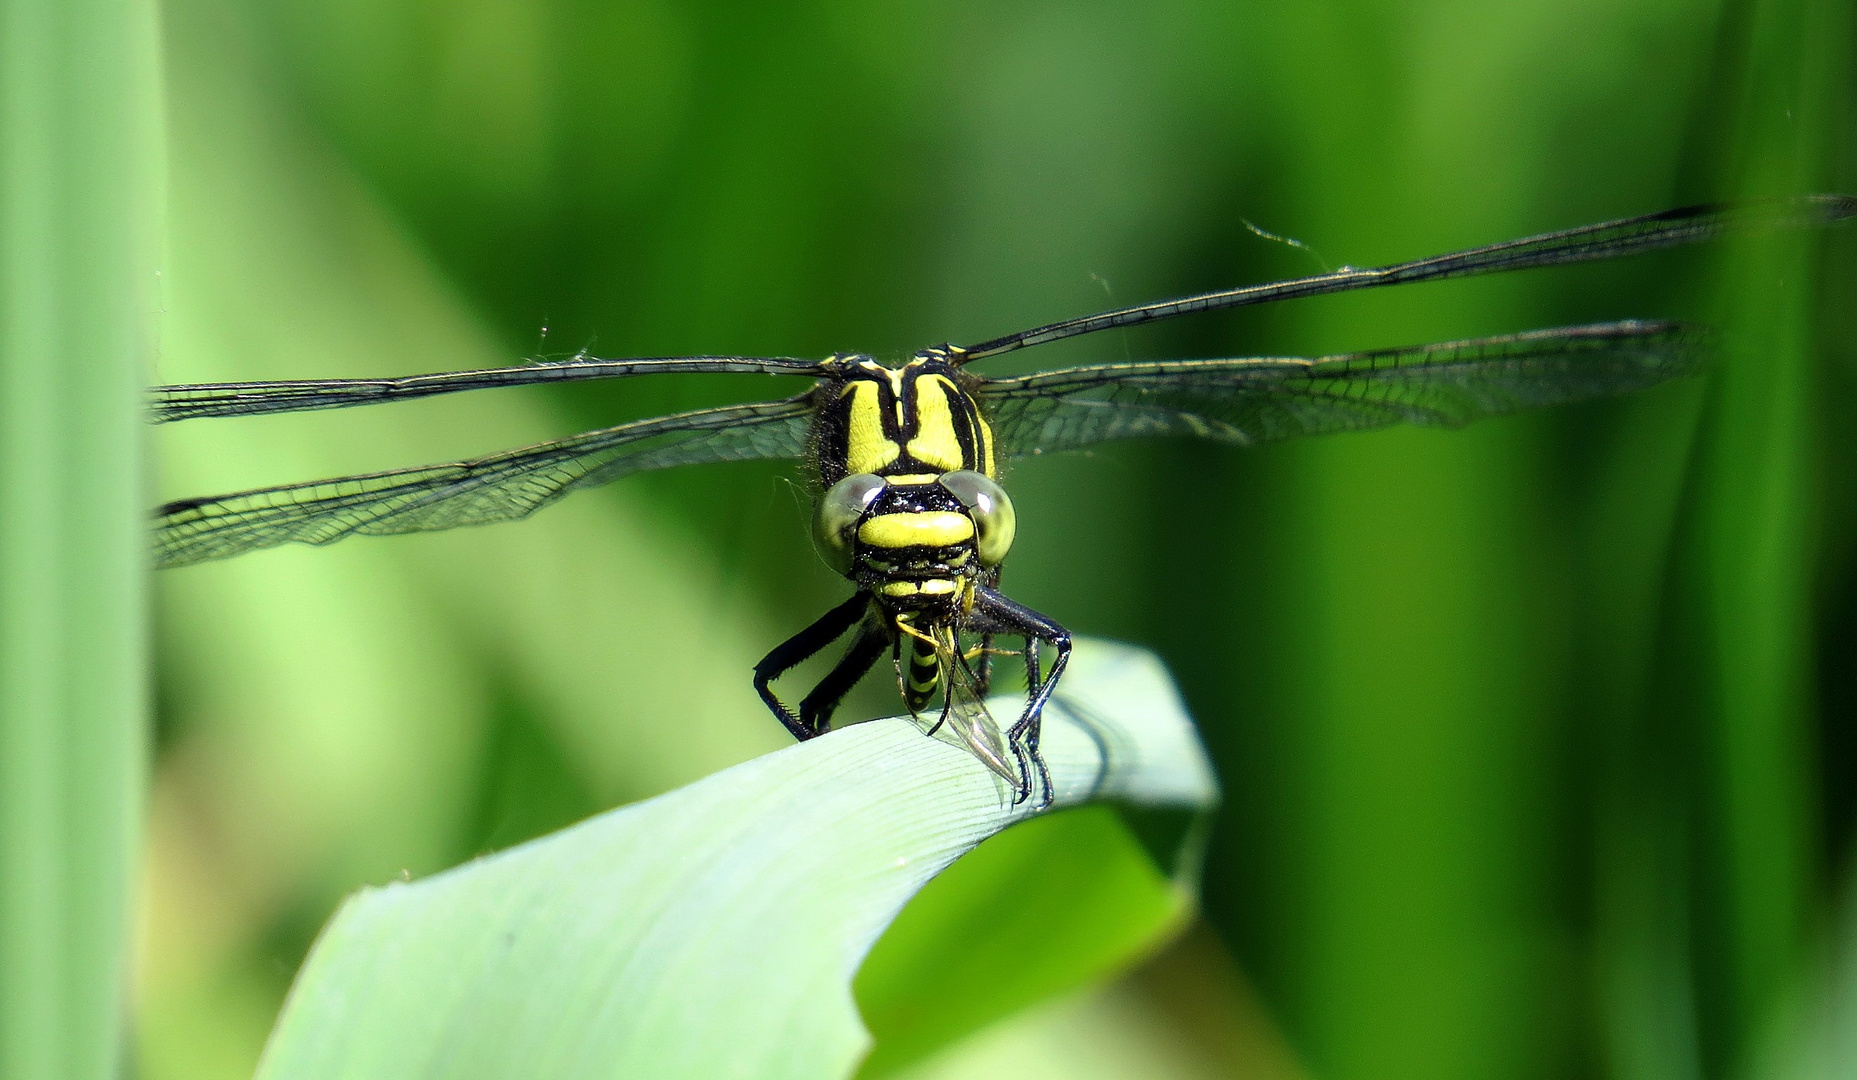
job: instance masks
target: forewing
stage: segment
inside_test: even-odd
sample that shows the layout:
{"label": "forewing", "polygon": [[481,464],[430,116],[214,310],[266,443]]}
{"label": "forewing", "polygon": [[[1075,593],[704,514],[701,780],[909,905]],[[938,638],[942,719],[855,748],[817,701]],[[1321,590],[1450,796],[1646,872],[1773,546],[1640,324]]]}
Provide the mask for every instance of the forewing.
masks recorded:
{"label": "forewing", "polygon": [[1857,198],[1840,195],[1802,195],[1719,205],[1694,206],[1633,218],[1580,227],[1367,270],[1349,267],[1317,276],[1206,293],[1085,316],[1010,334],[957,350],[960,363],[1052,341],[1194,313],[1248,306],[1294,298],[1486,273],[1597,260],[1734,236],[1819,227],[1857,216]]}
{"label": "forewing", "polygon": [[150,391],[150,421],[165,422],[204,417],[258,415],[340,408],[441,395],[461,391],[675,373],[761,373],[821,377],[830,373],[827,364],[790,359],[714,356],[612,360],[588,359],[389,378],[268,381],[157,386]]}
{"label": "forewing", "polygon": [[572,491],[607,483],[629,474],[680,465],[731,460],[797,458],[806,453],[812,410],[805,396],[781,401],[690,412],[598,430],[467,461],[396,470],[168,503],[157,511],[155,550],[158,567],[186,565],[293,542],[325,544],[355,533],[386,534],[431,531],[519,519]]}
{"label": "forewing", "polygon": [[1301,435],[1404,423],[1452,427],[1480,417],[1634,391],[1697,371],[1708,355],[1709,335],[1700,329],[1671,323],[1622,322],[1319,358],[1232,359],[1121,364],[1059,370],[1017,378],[983,381],[980,391],[998,445],[1009,454],[1031,454],[1073,449],[1107,441],[1152,436],[1185,436],[1237,444],[1272,441]]}

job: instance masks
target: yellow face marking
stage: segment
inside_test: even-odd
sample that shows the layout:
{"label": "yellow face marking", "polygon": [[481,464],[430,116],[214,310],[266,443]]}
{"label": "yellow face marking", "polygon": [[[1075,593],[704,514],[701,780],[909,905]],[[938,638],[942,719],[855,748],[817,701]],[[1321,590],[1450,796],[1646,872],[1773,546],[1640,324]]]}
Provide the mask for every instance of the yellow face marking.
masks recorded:
{"label": "yellow face marking", "polygon": [[908,452],[917,461],[942,471],[955,471],[965,467],[961,446],[954,429],[951,398],[958,396],[959,390],[946,378],[939,375],[923,375],[915,381],[916,399],[917,436],[908,442]]}
{"label": "yellow face marking", "polygon": [[900,457],[901,447],[885,436],[879,387],[872,382],[860,380],[850,383],[843,392],[848,399],[846,474],[877,473]]}
{"label": "yellow face marking", "polygon": [[[960,583],[952,579],[929,579],[920,581],[900,581],[883,584],[878,590],[882,595],[892,597],[903,597],[920,595],[933,596],[950,596],[960,590]],[[904,628],[906,632],[926,642],[933,642],[930,638],[909,628]]]}
{"label": "yellow face marking", "polygon": [[868,546],[891,548],[921,546],[942,547],[969,541],[974,535],[974,523],[966,514],[949,511],[884,513],[870,518],[859,527],[858,539]]}

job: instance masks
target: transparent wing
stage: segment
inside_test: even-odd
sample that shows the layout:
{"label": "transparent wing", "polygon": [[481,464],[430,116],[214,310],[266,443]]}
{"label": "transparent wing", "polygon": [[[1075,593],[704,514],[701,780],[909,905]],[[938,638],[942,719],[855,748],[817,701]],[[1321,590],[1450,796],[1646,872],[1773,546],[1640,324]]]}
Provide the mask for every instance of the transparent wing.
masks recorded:
{"label": "transparent wing", "polygon": [[980,390],[998,445],[1010,455],[1066,450],[1114,440],[1155,436],[1187,436],[1243,445],[1302,435],[1405,423],[1452,426],[1481,417],[1638,390],[1697,370],[1708,356],[1710,335],[1699,328],[1663,322],[1620,322],[1320,358],[1226,359],[1119,364],[1058,370],[1017,378],[982,381]]}
{"label": "transparent wing", "polygon": [[293,542],[325,544],[355,533],[388,534],[438,530],[519,519],[574,490],[600,485],[636,472],[724,460],[799,458],[806,453],[812,410],[807,396],[780,401],[691,412],[599,430],[461,462],[403,469],[168,503],[157,511],[155,549],[158,567],[180,566]]}
{"label": "transparent wing", "polygon": [[337,408],[430,396],[461,391],[654,374],[739,372],[800,375],[814,378],[827,374],[828,364],[783,358],[699,356],[689,357],[612,360],[589,359],[381,379],[304,380],[177,385],[152,388],[150,420],[164,422],[212,416],[255,415]]}
{"label": "transparent wing", "polygon": [[1857,215],[1857,198],[1840,195],[1804,195],[1720,205],[1695,206],[1509,241],[1460,252],[1370,269],[1346,268],[1328,274],[1196,295],[1066,320],[1004,336],[957,350],[960,363],[1056,340],[1199,312],[1247,306],[1285,299],[1492,272],[1596,260],[1738,235],[1818,227]]}
{"label": "transparent wing", "polygon": [[942,627],[937,634],[937,650],[940,655],[946,692],[943,709],[931,720],[929,730],[968,750],[989,769],[1017,788],[1023,779],[1002,731],[979,692],[971,666],[961,651],[958,632],[952,627]]}

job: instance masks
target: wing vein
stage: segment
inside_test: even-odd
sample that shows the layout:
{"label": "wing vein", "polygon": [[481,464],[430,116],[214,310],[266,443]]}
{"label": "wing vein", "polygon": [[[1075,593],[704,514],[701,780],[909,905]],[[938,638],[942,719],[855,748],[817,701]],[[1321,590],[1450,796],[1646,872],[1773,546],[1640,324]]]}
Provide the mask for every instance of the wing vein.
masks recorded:
{"label": "wing vein", "polygon": [[805,456],[813,411],[809,394],[779,401],[696,411],[602,429],[463,461],[399,469],[172,502],[157,510],[155,549],[157,566],[180,566],[293,542],[324,544],[355,533],[380,535],[435,530],[519,519],[573,490],[600,485],[636,472],[704,462]]}
{"label": "wing vein", "polygon": [[1375,287],[1601,259],[1738,235],[1822,226],[1857,214],[1857,198],[1839,195],[1807,195],[1720,205],[1696,206],[1570,229],[1382,267],[1365,269],[1346,267],[1334,273],[1195,295],[1070,319],[999,337],[957,351],[962,363],[1052,341],[1194,313]]}
{"label": "wing vein", "polygon": [[1137,437],[1182,436],[1243,445],[1314,433],[1377,427],[1399,422],[1436,426],[1458,425],[1480,417],[1637,390],[1697,371],[1708,354],[1712,337],[1702,329],[1675,323],[1628,321],[1318,358],[1250,358],[1155,362],[1071,368],[1006,379],[981,380],[979,392],[1000,446],[1008,453],[1041,454]]}
{"label": "wing vein", "polygon": [[717,356],[611,360],[589,359],[388,378],[211,383],[162,386],[150,390],[150,421],[159,423],[214,416],[259,415],[338,408],[412,399],[462,391],[671,373],[765,373],[817,378],[827,374],[827,364],[794,359]]}

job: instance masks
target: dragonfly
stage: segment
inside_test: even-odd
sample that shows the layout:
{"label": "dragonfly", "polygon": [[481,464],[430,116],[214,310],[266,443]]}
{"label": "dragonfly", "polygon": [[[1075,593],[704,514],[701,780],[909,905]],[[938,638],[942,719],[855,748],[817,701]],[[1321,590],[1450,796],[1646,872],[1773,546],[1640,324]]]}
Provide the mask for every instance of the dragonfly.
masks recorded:
{"label": "dragonfly", "polygon": [[[184,566],[290,543],[325,544],[356,534],[402,534],[518,520],[568,494],[648,470],[752,458],[802,461],[815,490],[812,533],[819,555],[852,586],[852,595],[772,650],[753,670],[753,687],[775,717],[800,741],[826,734],[843,696],[888,653],[904,705],[931,734],[950,735],[1038,810],[1052,804],[1052,780],[1039,748],[1042,715],[1068,664],[1073,641],[1065,626],[1004,594],[1000,575],[1016,534],[1016,514],[1000,479],[1010,459],[1138,438],[1181,437],[1241,445],[1395,424],[1454,426],[1483,417],[1640,390],[1705,368],[1714,336],[1705,328],[1667,321],[1627,320],[1329,356],[1153,360],[1070,367],[1011,377],[982,376],[972,365],[1024,348],[1198,313],[1400,284],[1611,258],[1727,237],[1820,227],[1857,215],[1857,197],[1808,195],[1684,208],[1570,229],[1374,268],[1356,268],[1136,305],[1060,321],[969,345],[938,344],[892,364],[858,353],[816,359],[721,355],[565,361],[389,378],[241,382],[164,386],[152,390],[151,420],[159,422],[353,407],[472,390],[671,373],[752,373],[810,379],[808,387],[779,400],[686,412],[604,428],[475,458],[168,502],[155,513],[154,554],[158,567]],[[995,655],[1021,657],[1027,693],[1015,719],[1002,728],[985,705]],[[780,677],[848,637],[834,665],[792,706],[774,690]],[[1018,650],[995,649],[997,639],[1018,639]]]}

